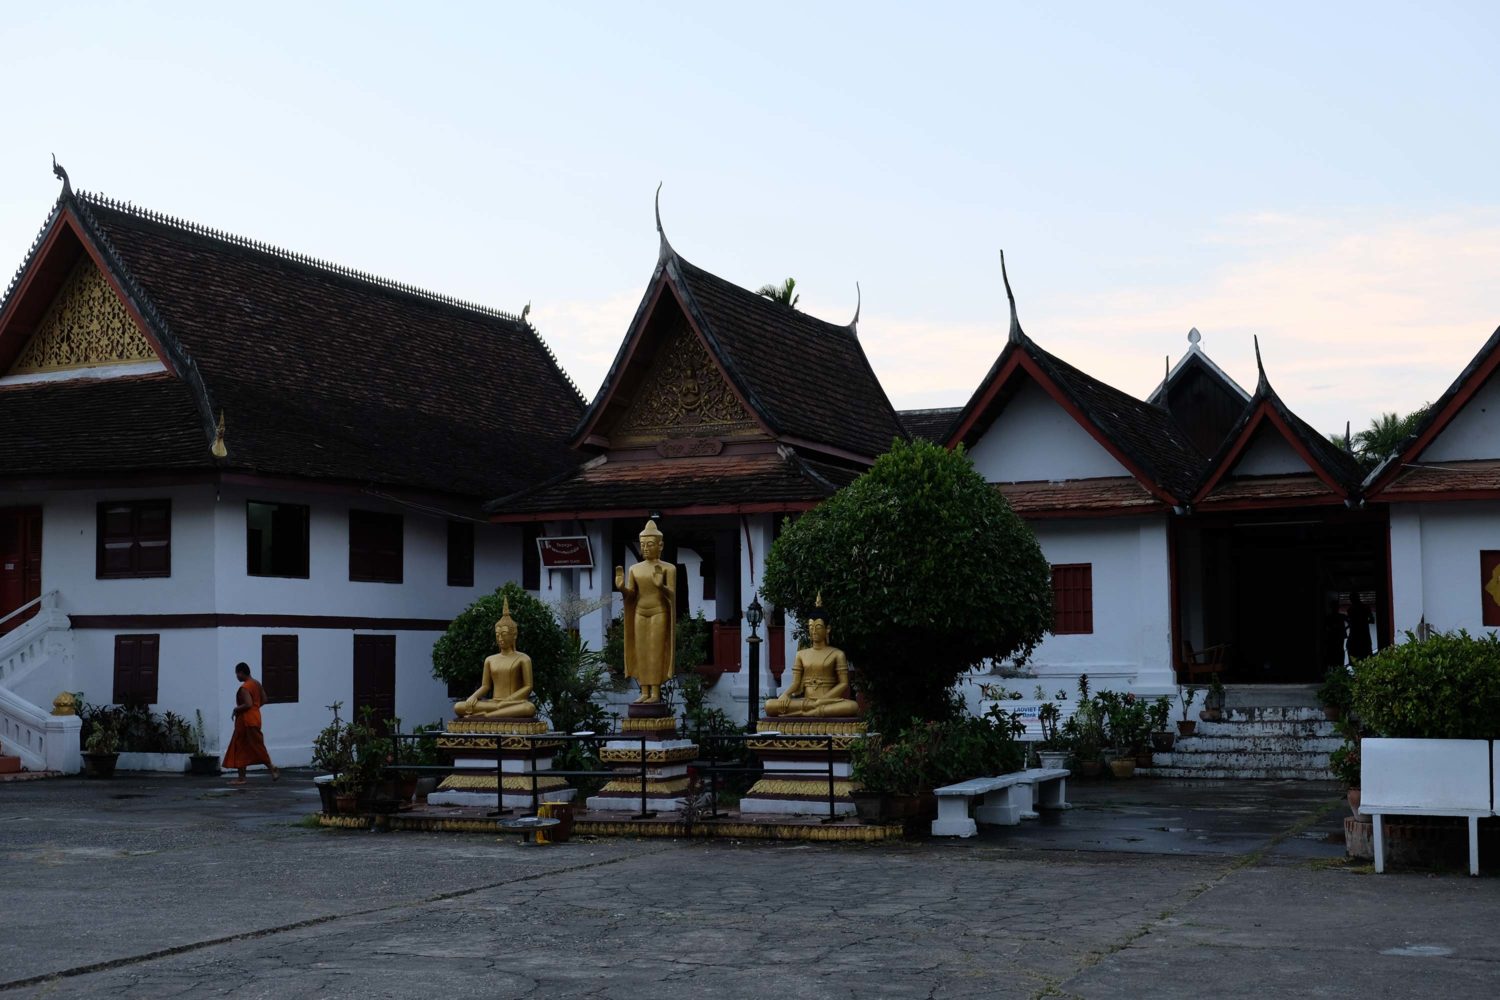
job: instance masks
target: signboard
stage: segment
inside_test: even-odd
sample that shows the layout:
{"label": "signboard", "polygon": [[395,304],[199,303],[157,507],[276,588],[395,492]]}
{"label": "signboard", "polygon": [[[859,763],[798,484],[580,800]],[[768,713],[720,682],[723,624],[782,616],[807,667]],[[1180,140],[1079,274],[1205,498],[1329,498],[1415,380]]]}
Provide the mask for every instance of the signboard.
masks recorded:
{"label": "signboard", "polygon": [[572,569],[593,569],[593,561],[589,539],[585,536],[565,536],[561,537],[538,537],[537,542],[542,567],[549,570]]}
{"label": "signboard", "polygon": [[1500,551],[1490,550],[1480,551],[1482,624],[1486,626],[1500,626]]}

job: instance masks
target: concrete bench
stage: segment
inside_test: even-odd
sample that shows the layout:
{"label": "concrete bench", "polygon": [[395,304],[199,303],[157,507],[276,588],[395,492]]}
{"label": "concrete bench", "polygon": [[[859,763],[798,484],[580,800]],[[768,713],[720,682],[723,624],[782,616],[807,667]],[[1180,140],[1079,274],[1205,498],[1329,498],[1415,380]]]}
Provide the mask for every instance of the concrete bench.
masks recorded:
{"label": "concrete bench", "polygon": [[[932,836],[970,837],[976,835],[978,822],[996,825],[1017,825],[1022,818],[1036,818],[1035,806],[1048,809],[1066,809],[1065,781],[1070,772],[1066,769],[1047,769],[1035,768],[992,777],[978,778],[935,789],[939,816],[931,823]],[[970,804],[977,797],[979,801],[970,816]]]}
{"label": "concrete bench", "polygon": [[1468,819],[1470,875],[1478,875],[1478,818],[1493,815],[1495,791],[1491,777],[1492,751],[1490,741],[1366,738],[1361,742],[1361,813],[1372,817],[1373,847],[1376,873],[1384,871],[1383,815],[1449,816]]}

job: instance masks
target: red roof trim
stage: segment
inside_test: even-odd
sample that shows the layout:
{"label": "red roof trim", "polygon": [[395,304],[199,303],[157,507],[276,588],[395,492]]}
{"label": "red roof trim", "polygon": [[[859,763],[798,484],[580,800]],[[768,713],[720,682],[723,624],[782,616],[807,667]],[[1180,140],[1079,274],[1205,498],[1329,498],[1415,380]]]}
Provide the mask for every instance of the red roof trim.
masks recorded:
{"label": "red roof trim", "polygon": [[1385,472],[1372,482],[1365,495],[1372,498],[1385,490],[1407,465],[1419,457],[1426,449],[1451,423],[1500,365],[1500,351],[1492,350],[1437,415],[1429,420],[1425,429],[1397,459],[1389,464]]}
{"label": "red roof trim", "polygon": [[[1314,474],[1338,495],[1336,499],[1341,502],[1349,496],[1348,492],[1314,457],[1268,399],[1262,399],[1223,460],[1195,495],[1192,502],[1196,506],[1205,502],[1213,491],[1234,469],[1263,423],[1269,421]],[[1265,506],[1281,506],[1279,502],[1265,501]],[[1241,509],[1239,504],[1223,509]]]}
{"label": "red roof trim", "polygon": [[630,517],[645,517],[655,513],[664,516],[679,516],[793,512],[810,511],[822,501],[789,501],[712,505],[691,505],[683,507],[641,507],[610,510],[563,510],[534,513],[509,514],[497,513],[490,516],[492,523],[528,523],[567,520],[601,520]]}
{"label": "red roof trim", "polygon": [[[60,213],[7,305],[6,314],[0,318],[0,374],[7,373],[35,331],[35,323],[40,321],[80,255],[86,255],[105,279],[165,368],[175,375],[177,371],[151,327],[116,277],[71,207],[65,207]],[[8,335],[18,316],[25,314],[34,286],[38,295],[49,291],[43,286],[47,279],[53,279],[50,299],[32,312],[34,321],[25,338]],[[64,240],[65,234],[76,241],[78,253],[70,254]]]}
{"label": "red roof trim", "polygon": [[1005,349],[1009,355],[985,389],[977,405],[970,408],[961,423],[950,433],[946,446],[952,448],[962,442],[988,412],[1002,390],[1019,369],[1025,372],[1060,406],[1145,488],[1153,496],[1169,505],[1175,505],[1177,501],[1147,475],[1090,420],[1031,358],[1012,344]]}

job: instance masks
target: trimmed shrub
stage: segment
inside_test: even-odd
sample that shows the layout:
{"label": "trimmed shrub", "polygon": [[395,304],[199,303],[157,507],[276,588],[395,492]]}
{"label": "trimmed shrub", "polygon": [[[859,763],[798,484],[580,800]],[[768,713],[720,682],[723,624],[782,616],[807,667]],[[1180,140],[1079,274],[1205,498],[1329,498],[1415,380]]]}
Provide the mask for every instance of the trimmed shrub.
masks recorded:
{"label": "trimmed shrub", "polygon": [[570,638],[560,625],[551,607],[532,596],[514,582],[509,582],[491,594],[480,598],[461,613],[434,645],[432,653],[433,675],[444,682],[466,687],[466,695],[479,687],[482,667],[485,658],[498,651],[494,630],[502,612],[502,598],[508,598],[512,617],[518,627],[517,650],[530,656],[533,666],[533,692],[536,703],[544,708],[556,700],[564,685],[570,654]]}
{"label": "trimmed shrub", "polygon": [[1461,631],[1435,634],[1421,641],[1408,631],[1406,643],[1386,647],[1370,657],[1356,662],[1352,682],[1352,707],[1369,736],[1403,738],[1500,739],[1500,641],[1493,632],[1477,639]]}

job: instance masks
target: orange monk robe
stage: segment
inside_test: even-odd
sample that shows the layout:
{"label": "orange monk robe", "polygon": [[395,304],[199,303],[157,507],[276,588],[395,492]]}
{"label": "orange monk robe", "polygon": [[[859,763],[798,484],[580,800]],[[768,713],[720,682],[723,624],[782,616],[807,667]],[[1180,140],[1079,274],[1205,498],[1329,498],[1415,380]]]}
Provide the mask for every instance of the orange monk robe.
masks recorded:
{"label": "orange monk robe", "polygon": [[233,734],[223,760],[223,767],[230,769],[239,769],[260,763],[268,768],[273,766],[262,736],[260,707],[264,702],[263,690],[258,682],[252,678],[244,682],[240,689],[246,696],[247,709],[236,716]]}

